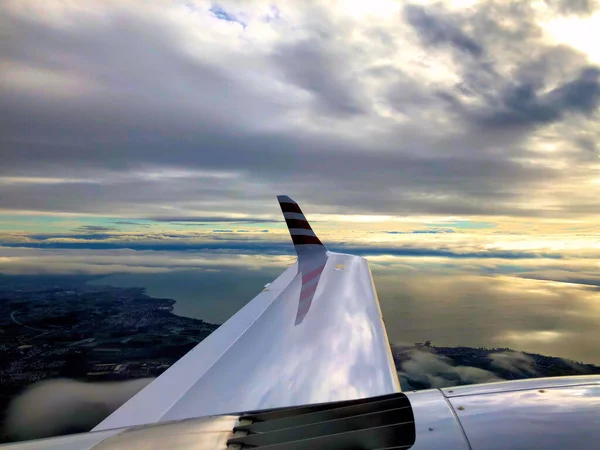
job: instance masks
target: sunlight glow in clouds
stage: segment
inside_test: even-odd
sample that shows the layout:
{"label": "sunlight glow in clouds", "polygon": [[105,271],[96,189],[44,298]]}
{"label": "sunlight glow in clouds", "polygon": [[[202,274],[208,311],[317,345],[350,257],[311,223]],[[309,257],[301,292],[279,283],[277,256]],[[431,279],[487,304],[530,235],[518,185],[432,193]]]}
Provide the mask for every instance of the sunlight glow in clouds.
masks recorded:
{"label": "sunlight glow in clouds", "polygon": [[600,50],[594,40],[597,35],[600,28],[600,14],[597,12],[590,16],[575,16],[554,18],[542,24],[544,30],[548,32],[550,36],[558,42],[564,44],[571,46],[581,51],[587,55],[592,63],[600,64]]}
{"label": "sunlight glow in clouds", "polygon": [[389,0],[375,0],[367,2],[359,0],[342,0],[341,2],[337,2],[340,7],[347,12],[354,18],[360,20],[372,15],[375,16],[382,16],[384,17],[400,13],[401,5],[397,2]]}

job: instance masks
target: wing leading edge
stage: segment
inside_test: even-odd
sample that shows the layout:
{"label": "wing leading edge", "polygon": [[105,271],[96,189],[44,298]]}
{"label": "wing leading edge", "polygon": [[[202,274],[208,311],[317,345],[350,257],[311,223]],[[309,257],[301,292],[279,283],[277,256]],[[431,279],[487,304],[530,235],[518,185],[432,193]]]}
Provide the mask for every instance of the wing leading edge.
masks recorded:
{"label": "wing leading edge", "polygon": [[278,198],[299,259],[257,296],[207,338],[97,426],[93,431],[195,417],[290,406],[365,398],[399,392],[400,388],[370,271],[366,260],[358,256],[327,251],[312,229],[296,202],[285,195]]}

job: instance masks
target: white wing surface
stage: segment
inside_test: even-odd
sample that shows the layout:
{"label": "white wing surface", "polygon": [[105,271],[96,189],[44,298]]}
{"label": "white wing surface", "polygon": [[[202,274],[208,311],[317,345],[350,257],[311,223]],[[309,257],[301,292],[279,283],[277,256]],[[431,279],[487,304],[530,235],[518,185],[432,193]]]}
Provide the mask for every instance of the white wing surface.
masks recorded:
{"label": "white wing surface", "polygon": [[376,294],[367,261],[361,257],[327,251],[313,231],[298,205],[286,195],[278,199],[298,255],[298,260],[263,291],[201,343],[96,427],[94,431],[210,415],[364,398],[399,392],[399,385]]}

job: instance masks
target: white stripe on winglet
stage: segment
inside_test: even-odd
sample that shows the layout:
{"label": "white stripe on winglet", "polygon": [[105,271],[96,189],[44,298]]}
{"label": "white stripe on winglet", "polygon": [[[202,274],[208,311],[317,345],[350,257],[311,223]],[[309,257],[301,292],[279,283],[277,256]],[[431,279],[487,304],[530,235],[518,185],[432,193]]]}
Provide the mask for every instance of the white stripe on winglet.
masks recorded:
{"label": "white stripe on winglet", "polygon": [[285,219],[294,219],[307,221],[304,215],[299,213],[291,212],[287,212],[283,213]]}
{"label": "white stripe on winglet", "polygon": [[290,228],[289,230],[291,235],[300,235],[311,236],[316,237],[315,233],[312,230],[295,228]]}

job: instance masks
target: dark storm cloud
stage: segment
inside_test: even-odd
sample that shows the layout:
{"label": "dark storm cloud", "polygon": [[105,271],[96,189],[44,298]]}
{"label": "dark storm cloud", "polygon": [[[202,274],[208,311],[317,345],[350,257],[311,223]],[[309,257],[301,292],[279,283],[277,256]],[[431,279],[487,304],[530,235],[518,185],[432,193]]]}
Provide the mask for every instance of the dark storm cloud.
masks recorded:
{"label": "dark storm cloud", "polygon": [[425,44],[430,45],[449,45],[463,52],[469,53],[473,56],[478,57],[482,56],[484,50],[479,43],[458,27],[450,15],[437,13],[433,10],[429,11],[423,6],[410,4],[405,6],[404,13],[406,19],[415,29]]}

